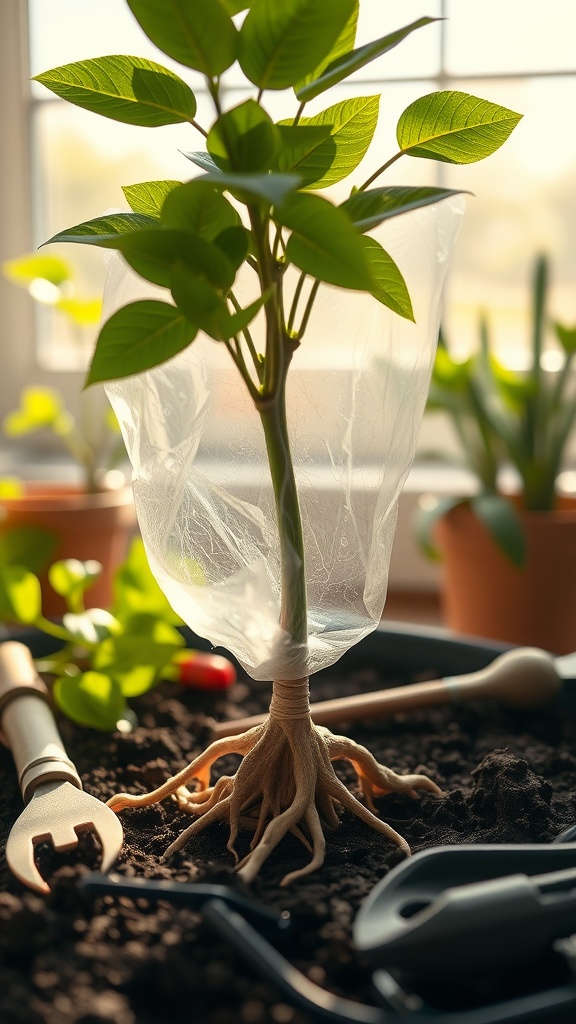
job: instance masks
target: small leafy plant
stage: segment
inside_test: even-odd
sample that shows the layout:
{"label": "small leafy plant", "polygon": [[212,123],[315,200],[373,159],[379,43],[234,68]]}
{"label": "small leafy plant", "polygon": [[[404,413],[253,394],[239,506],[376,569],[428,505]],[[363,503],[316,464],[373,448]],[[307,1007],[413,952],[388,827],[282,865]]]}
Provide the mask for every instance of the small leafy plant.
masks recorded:
{"label": "small leafy plant", "polygon": [[[91,444],[79,422],[66,407],[62,396],[53,387],[29,386],[22,391],[18,407],[3,417],[2,428],[7,437],[16,438],[41,430],[52,431],[82,470],[84,487],[89,494],[102,489],[110,479],[107,474],[116,469],[126,454],[117,421],[112,409],[108,406],[105,412],[105,429],[102,433],[102,442],[97,446]],[[69,262],[56,255],[29,254],[6,262],[1,266],[6,279],[26,289],[36,301],[54,307],[79,331],[86,327],[98,325],[101,317],[102,302],[100,297],[85,297],[77,293],[73,269]],[[15,479],[0,481],[0,497],[19,497],[24,489]]]}
{"label": "small leafy plant", "polygon": [[43,616],[39,579],[31,570],[13,561],[0,566],[0,616],[24,626],[36,628],[56,641],[55,653],[38,660],[38,669],[54,677],[52,693],[57,706],[77,724],[103,730],[129,727],[134,718],[127,701],[148,692],[161,678],[180,678],[180,665],[185,665],[192,655],[185,648],[185,639],[178,627],[184,625],[168,603],[150,571],[142,542],[135,538],[125,561],[115,573],[114,600],[111,609],[85,608],[84,595],[99,577],[102,566],[96,561],[61,560],[49,566],[49,579],[53,589],[65,599],[67,609],[61,621],[56,622]]}
{"label": "small leafy plant", "polygon": [[420,510],[417,519],[417,530],[423,548],[432,557],[438,557],[431,538],[437,520],[456,505],[468,502],[489,531],[495,542],[513,563],[520,566],[524,563],[525,547],[522,526],[515,501],[501,492],[501,478],[503,469],[515,467],[519,483],[517,502],[525,511],[552,511],[557,501],[557,480],[564,464],[566,448],[573,431],[576,418],[576,392],[573,375],[573,363],[576,352],[576,326],[570,327],[554,322],[553,327],[562,362],[554,373],[543,368],[542,357],[547,318],[546,306],[549,271],[547,258],[539,255],[535,264],[533,279],[533,317],[530,367],[523,371],[514,371],[504,366],[493,352],[486,318],[480,320],[480,345],[477,353],[462,361],[454,361],[443,337],[438,346],[427,407],[428,411],[442,411],[448,415],[460,445],[460,454],[453,459],[441,451],[428,452],[429,456],[465,468],[475,477],[479,492],[473,497],[448,497],[429,508]]}
{"label": "small leafy plant", "polygon": [[[302,652],[308,637],[306,575],[301,517],[286,414],[286,380],[293,355],[303,340],[317,293],[322,284],[367,293],[402,317],[413,319],[412,303],[401,270],[368,230],[389,219],[455,194],[444,188],[370,186],[402,156],[463,164],[489,156],[502,145],[521,117],[508,109],[458,91],[442,91],[418,99],[403,112],[397,124],[398,149],[338,206],[317,192],[350,176],[367,153],[377,125],[379,96],[371,95],[335,102],[313,116],[304,115],[307,104],[436,20],[426,16],[367,44],[354,47],[360,0],[128,0],[129,8],[150,40],[163,52],[203,79],[215,112],[212,124],[199,124],[195,93],[182,78],[154,61],[118,55],[77,62],[39,75],[36,79],[68,102],[119,121],[150,127],[186,121],[206,147],[186,154],[198,171],[192,180],[140,182],[123,188],[131,212],[102,216],[59,232],[52,240],[115,248],[142,278],[167,290],[166,301],[138,300],[116,311],[102,327],[86,383],[111,380],[154,367],[189,346],[200,331],[226,347],[259,413],[266,444],[275,499],[282,568],[280,623],[288,644]],[[312,725],[309,712],[308,679],[303,673],[298,679],[274,680],[270,715],[265,724],[236,737],[219,740],[156,792],[142,798],[120,794],[110,801],[114,810],[149,803],[174,793],[181,807],[197,817],[171,849],[215,820],[229,821],[231,852],[240,826],[253,829],[250,853],[237,867],[249,882],[285,834],[292,830],[311,853],[309,864],[285,877],[286,883],[317,868],[324,861],[324,828],[338,825],[337,808],[346,807],[408,852],[405,839],[372,813],[374,795],[397,790],[415,796],[418,789],[439,792],[434,783],[422,775],[400,776],[378,764],[366,749]],[[266,93],[294,90],[294,116],[276,123],[265,108]],[[240,103],[226,107],[225,74],[237,62],[252,94]],[[335,774],[332,760],[348,759],[356,769],[368,807],[356,800]],[[211,764],[232,751],[244,756],[236,775],[210,784]],[[243,308],[234,292],[237,275],[244,266],[253,276],[258,296]],[[292,298],[284,284],[288,269],[298,276]],[[255,319],[263,325],[261,342],[252,330]]]}

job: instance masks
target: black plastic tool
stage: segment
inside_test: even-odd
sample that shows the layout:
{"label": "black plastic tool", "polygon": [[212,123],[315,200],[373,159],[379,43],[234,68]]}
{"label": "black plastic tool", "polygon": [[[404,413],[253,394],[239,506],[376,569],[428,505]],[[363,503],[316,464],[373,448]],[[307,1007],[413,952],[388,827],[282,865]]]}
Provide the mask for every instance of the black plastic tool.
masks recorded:
{"label": "black plastic tool", "polygon": [[108,875],[93,871],[79,878],[78,887],[83,894],[94,898],[106,895],[125,896],[135,899],[144,898],[153,902],[165,900],[174,905],[190,907],[202,911],[208,901],[216,899],[239,912],[246,920],[273,937],[289,934],[292,929],[292,922],[289,912],[273,910],[243,896],[230,887],[218,884],[184,883],[168,880],[149,879],[140,877],[134,878],[112,874]]}
{"label": "black plastic tool", "polygon": [[534,962],[552,947],[555,940],[576,932],[576,845],[471,845],[438,847],[419,853],[397,865],[374,889],[362,907],[355,921],[354,940],[357,949],[374,963],[387,968],[399,968],[413,976],[438,978],[444,976],[486,974]]}

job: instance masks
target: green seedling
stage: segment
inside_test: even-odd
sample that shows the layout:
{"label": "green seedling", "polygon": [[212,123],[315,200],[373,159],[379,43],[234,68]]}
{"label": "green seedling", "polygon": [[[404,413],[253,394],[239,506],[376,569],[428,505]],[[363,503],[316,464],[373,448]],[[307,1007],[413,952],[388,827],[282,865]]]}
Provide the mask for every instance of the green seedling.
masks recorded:
{"label": "green seedling", "polygon": [[[103,730],[128,729],[134,718],[128,703],[130,699],[146,693],[166,674],[178,678],[170,664],[182,656],[185,640],[178,628],[183,623],[172,610],[150,571],[141,539],[135,538],[126,560],[115,573],[113,606],[109,609],[85,607],[85,594],[101,574],[101,564],[95,561],[62,560],[51,565],[48,574],[52,588],[64,598],[67,610],[58,623],[42,615],[41,584],[33,571],[14,561],[0,563],[0,615],[25,627],[34,627],[59,642],[58,650],[38,661],[38,669],[53,676],[53,697],[60,710],[77,724]],[[29,547],[26,552],[29,562],[31,552]]]}
{"label": "green seedling", "polygon": [[[324,828],[338,825],[337,809],[344,806],[407,851],[406,841],[371,811],[374,793],[438,789],[425,775],[398,776],[354,743],[314,726],[310,718],[305,650],[308,636],[306,569],[299,499],[291,453],[285,398],[288,373],[294,353],[303,342],[318,290],[324,284],[367,294],[409,321],[415,313],[400,267],[368,230],[389,219],[454,195],[446,188],[385,186],[378,179],[403,156],[463,165],[489,156],[503,144],[521,117],[513,111],[459,91],[442,91],[418,98],[401,114],[396,127],[397,149],[339,205],[318,192],[349,177],[369,150],[378,123],[379,95],[329,102],[323,111],[307,116],[306,105],[438,19],[426,16],[361,46],[355,46],[360,0],[128,0],[128,7],[152,43],[203,82],[213,105],[213,122],[199,123],[195,92],[183,78],[154,60],[118,55],[85,60],[42,73],[35,79],[66,101],[118,121],[150,128],[177,123],[188,124],[202,147],[186,153],[196,175],[191,180],[142,182],[123,187],[131,212],[109,214],[60,231],[51,242],[81,243],[118,250],[139,276],[166,290],[165,299],[141,300],[120,308],[102,326],[86,383],[118,379],[156,366],[192,344],[199,331],[225,346],[248,391],[262,424],[273,486],[282,571],[279,623],[297,666],[297,678],[274,680],[271,712],[264,725],[212,745],[184,773],[198,788],[187,791],[181,776],[147,798],[150,803],[177,789],[179,804],[197,818],[176,845],[216,819],[229,822],[231,852],[240,826],[254,830],[250,852],[238,866],[243,879],[250,882],[284,835],[292,831],[311,853],[309,864],[285,877],[286,883],[319,867],[324,860]],[[368,807],[357,801],[338,778],[331,761],[350,760],[358,774]],[[210,765],[226,752],[244,755],[237,773],[210,786]],[[290,90],[294,96],[292,117],[276,123],[267,108],[268,93]],[[258,287],[258,298],[243,308],[234,289],[238,273],[244,266]],[[226,73],[239,64],[247,96],[240,102],[226,87]],[[116,809],[147,801],[120,793],[110,804]],[[289,267],[298,280],[292,297],[283,286]],[[263,329],[259,336],[252,325],[257,318]]]}

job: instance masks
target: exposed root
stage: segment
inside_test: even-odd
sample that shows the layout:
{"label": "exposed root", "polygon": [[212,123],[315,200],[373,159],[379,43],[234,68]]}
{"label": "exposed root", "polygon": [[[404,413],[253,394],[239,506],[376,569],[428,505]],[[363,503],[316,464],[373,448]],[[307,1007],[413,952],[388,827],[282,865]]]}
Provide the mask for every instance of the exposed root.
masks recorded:
{"label": "exposed root", "polygon": [[[333,735],[328,729],[313,724],[309,718],[285,719],[270,717],[266,722],[242,734],[215,741],[183,770],[152,792],[142,795],[117,794],[107,802],[116,813],[125,808],[146,806],[172,796],[181,809],[197,817],[167,849],[166,856],[183,847],[191,837],[215,821],[228,820],[230,831],[227,847],[234,857],[238,873],[248,884],[254,879],[265,861],[288,832],[294,834],[311,854],[309,862],[302,868],[286,875],[281,884],[285,885],[314,871],[323,864],[325,853],[324,830],[337,827],[341,807],[349,810],[408,854],[410,850],[406,841],[388,824],[376,816],[375,797],[392,792],[403,792],[416,799],[419,789],[441,796],[439,787],[424,775],[399,775],[378,763],[368,750],[345,737]],[[332,761],[349,760],[357,775],[366,804],[357,800],[336,775]],[[210,786],[210,768],[220,757],[232,753],[242,755],[243,759],[234,777],[223,776]],[[254,831],[249,853],[240,861],[235,849],[237,835],[240,828]],[[196,788],[187,788],[193,780]]]}

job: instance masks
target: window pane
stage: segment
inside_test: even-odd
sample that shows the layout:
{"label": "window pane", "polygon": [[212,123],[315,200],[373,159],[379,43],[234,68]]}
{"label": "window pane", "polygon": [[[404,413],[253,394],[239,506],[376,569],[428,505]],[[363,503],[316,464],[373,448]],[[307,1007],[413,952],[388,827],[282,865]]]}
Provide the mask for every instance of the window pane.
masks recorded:
{"label": "window pane", "polygon": [[447,40],[446,69],[450,74],[503,73],[569,70],[576,69],[576,5],[573,0],[512,0],[482,0],[448,0],[446,30]]}
{"label": "window pane", "polygon": [[[451,343],[465,349],[477,343],[478,314],[483,308],[493,322],[494,335],[503,355],[513,363],[521,363],[529,338],[531,272],[538,252],[549,253],[551,268],[550,313],[564,322],[576,324],[576,292],[573,285],[576,265],[576,195],[574,184],[576,169],[576,135],[565,130],[566,112],[573,110],[576,103],[576,78],[483,82],[479,94],[525,114],[503,149],[485,161],[465,167],[444,167],[445,183],[470,189],[476,196],[471,197],[457,249],[448,291],[447,330]],[[463,81],[456,86],[467,91],[472,83]]]}
{"label": "window pane", "polygon": [[138,24],[124,0],[44,0],[28,0],[29,7],[31,75],[35,75],[47,70],[70,62],[111,54],[128,54],[150,58],[173,68],[179,67],[150,43]]}
{"label": "window pane", "polygon": [[[204,149],[204,141],[190,125],[167,126],[153,130],[121,124],[59,101],[42,103],[37,106],[34,121],[36,197],[35,244],[39,245],[58,231],[98,216],[112,208],[129,209],[120,186],[148,180],[170,178],[185,181],[196,173],[194,166],[179,151]],[[75,332],[61,315],[50,316],[45,310],[39,320],[38,357],[41,365],[49,369],[78,368],[84,366],[94,343],[96,328],[81,331],[82,344],[78,344]],[[86,297],[101,294],[104,274],[103,252],[84,245],[59,245],[47,248],[70,261],[77,274],[77,296]],[[198,93],[198,118],[208,122],[207,97]]]}
{"label": "window pane", "polygon": [[[357,73],[358,78],[395,77],[401,78],[431,76],[437,74],[440,68],[440,25],[430,25],[418,29],[396,47]],[[439,17],[441,12],[440,0],[425,2],[418,0],[407,5],[404,0],[388,0],[385,4],[380,0],[362,0],[356,44],[360,45],[399,29],[424,16]]]}

